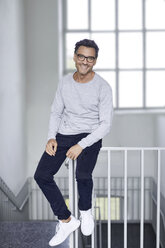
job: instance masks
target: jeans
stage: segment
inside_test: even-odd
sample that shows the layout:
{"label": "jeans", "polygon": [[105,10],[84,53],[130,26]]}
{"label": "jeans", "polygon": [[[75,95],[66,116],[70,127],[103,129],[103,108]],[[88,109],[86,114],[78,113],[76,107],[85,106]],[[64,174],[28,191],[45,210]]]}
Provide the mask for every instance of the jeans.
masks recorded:
{"label": "jeans", "polygon": [[[53,212],[59,219],[68,219],[71,214],[65,203],[64,199],[59,189],[54,180],[54,176],[58,171],[66,158],[66,154],[69,148],[74,145],[78,143],[80,140],[88,135],[88,133],[84,133],[73,135],[64,135],[59,133],[56,135],[57,145],[58,143],[57,150],[55,156],[51,156],[45,151],[42,156],[40,160],[34,176],[34,178],[49,202]],[[102,140],[99,141],[90,146],[85,148],[77,158],[76,177],[78,189],[79,197],[78,206],[80,210],[87,210],[91,208],[92,196],[93,182],[92,177],[92,173],[95,166],[100,149],[102,145]]]}

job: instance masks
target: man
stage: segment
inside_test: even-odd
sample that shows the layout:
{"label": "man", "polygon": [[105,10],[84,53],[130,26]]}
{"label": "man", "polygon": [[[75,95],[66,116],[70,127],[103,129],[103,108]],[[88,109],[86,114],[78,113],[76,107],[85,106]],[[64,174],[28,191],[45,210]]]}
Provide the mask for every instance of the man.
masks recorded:
{"label": "man", "polygon": [[58,86],[56,94],[52,106],[49,124],[48,139],[46,150],[43,154],[36,170],[34,178],[43,192],[49,202],[54,214],[58,217],[59,221],[58,229],[54,237],[50,240],[49,245],[54,246],[61,243],[74,231],[79,227],[80,223],[71,213],[67,207],[60,191],[53,178],[63,163],[66,157],[74,160],[77,159],[76,178],[78,187],[79,199],[78,205],[81,217],[81,230],[83,234],[87,236],[92,234],[94,227],[94,220],[91,212],[92,190],[93,186],[92,175],[100,149],[102,145],[102,139],[110,130],[113,115],[112,98],[112,93],[111,88],[105,80],[93,71],[93,67],[96,63],[99,48],[93,40],[84,39],[76,43],[74,54],[74,60],[77,70],[75,73],[64,76]]}

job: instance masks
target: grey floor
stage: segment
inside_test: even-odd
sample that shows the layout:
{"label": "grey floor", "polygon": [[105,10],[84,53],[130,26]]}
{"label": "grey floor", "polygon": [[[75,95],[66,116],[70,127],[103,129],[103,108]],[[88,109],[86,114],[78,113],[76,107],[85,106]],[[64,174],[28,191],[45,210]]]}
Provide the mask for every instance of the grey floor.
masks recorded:
{"label": "grey floor", "polygon": [[[54,234],[55,230],[56,222],[44,221],[30,221],[28,222],[0,222],[0,248],[46,248],[50,247],[48,244],[49,241]],[[111,236],[112,248],[123,248],[124,238],[124,228],[123,224],[112,224],[111,231]],[[128,248],[140,248],[140,224],[128,224]],[[155,234],[151,225],[149,224],[145,224],[144,229],[144,248],[156,248],[156,239]],[[102,248],[107,248],[107,224],[102,224]],[[80,236],[83,242],[83,248],[89,247],[90,242],[90,238]],[[56,246],[58,248],[69,248],[69,240],[67,239],[62,245]]]}
{"label": "grey floor", "polygon": [[[130,248],[140,248],[140,224],[130,223],[128,223],[127,226],[127,247]],[[123,248],[124,246],[124,224],[118,223],[113,223],[111,227],[111,243],[112,248]],[[156,236],[153,229],[151,224],[146,224],[145,222],[144,227],[144,248],[156,248]],[[103,240],[102,244],[103,248],[106,247],[107,247],[107,224],[102,224],[102,240]]]}
{"label": "grey floor", "polygon": [[[140,248],[140,224],[132,223],[128,223],[127,226],[127,248]],[[112,223],[111,228],[111,247],[114,248],[123,248],[124,246],[124,225],[121,223]],[[144,248],[156,248],[156,237],[153,229],[151,224],[144,224]],[[102,223],[102,248],[106,248],[108,247],[107,240],[107,225],[106,223]],[[86,237],[83,238],[84,248],[89,247],[88,244],[90,244],[90,238]],[[100,248],[99,245],[99,235],[97,241],[98,246],[96,247]],[[99,226],[97,229],[97,235],[99,232]]]}
{"label": "grey floor", "polygon": [[[0,222],[0,248],[46,248],[50,247],[48,244],[49,240],[51,239],[55,232],[55,227],[56,223],[54,222],[44,222],[36,221],[30,222],[31,221],[27,222]],[[61,245],[55,246],[58,248],[67,248],[69,247],[68,242],[69,244],[69,240],[67,240]]]}

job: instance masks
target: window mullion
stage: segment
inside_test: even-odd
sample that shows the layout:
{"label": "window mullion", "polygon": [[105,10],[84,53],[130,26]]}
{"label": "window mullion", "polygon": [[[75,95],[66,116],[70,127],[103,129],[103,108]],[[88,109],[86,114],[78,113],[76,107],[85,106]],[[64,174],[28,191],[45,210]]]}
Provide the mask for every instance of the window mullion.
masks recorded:
{"label": "window mullion", "polygon": [[63,5],[63,55],[62,53],[63,59],[63,74],[65,74],[66,66],[66,42],[67,26],[67,6],[68,8],[67,4],[67,0],[64,0],[62,1]]}
{"label": "window mullion", "polygon": [[88,25],[89,35],[90,40],[91,38],[91,0],[88,0]]}
{"label": "window mullion", "polygon": [[143,107],[145,110],[146,106],[146,26],[145,22],[146,18],[145,0],[142,0],[142,22],[143,38]]}
{"label": "window mullion", "polygon": [[58,5],[57,3],[58,9],[58,28],[59,32],[58,39],[58,79],[60,79],[63,74],[64,63],[63,56],[63,38],[64,34],[63,29],[63,7],[62,3],[58,0]]}
{"label": "window mullion", "polygon": [[115,50],[116,56],[116,63],[115,61],[116,67],[116,107],[118,110],[119,106],[119,37],[118,22],[118,11],[119,13],[118,4],[118,0],[116,0],[115,3],[115,34],[116,38],[115,36],[116,44]]}

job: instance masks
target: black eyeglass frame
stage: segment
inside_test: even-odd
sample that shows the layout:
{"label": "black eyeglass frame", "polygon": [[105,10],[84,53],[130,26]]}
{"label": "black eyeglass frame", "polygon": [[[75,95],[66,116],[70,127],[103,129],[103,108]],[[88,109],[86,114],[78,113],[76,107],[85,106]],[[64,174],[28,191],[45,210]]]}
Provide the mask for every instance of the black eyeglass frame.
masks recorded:
{"label": "black eyeglass frame", "polygon": [[[90,56],[84,56],[83,54],[79,54],[75,53],[80,61],[84,61],[86,59],[88,63],[93,63],[96,59],[96,57]],[[80,58],[81,55],[81,60]],[[91,58],[91,62],[90,60]]]}

